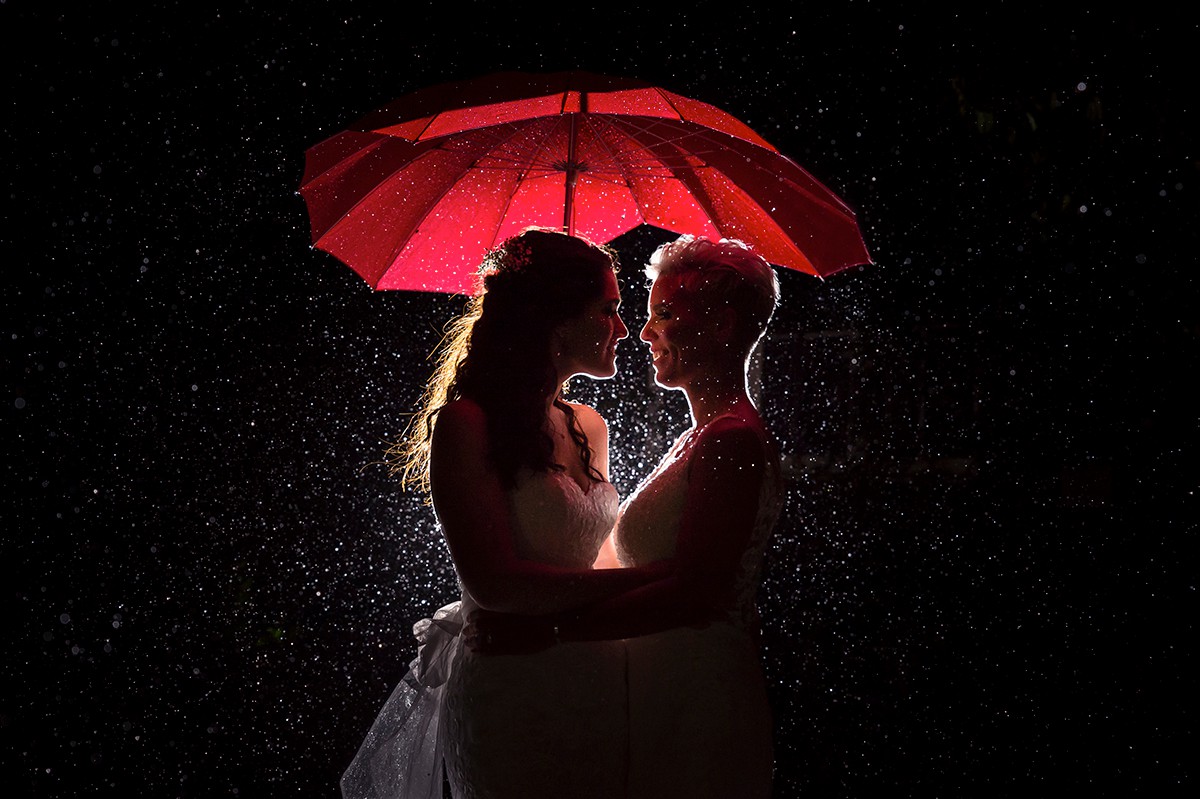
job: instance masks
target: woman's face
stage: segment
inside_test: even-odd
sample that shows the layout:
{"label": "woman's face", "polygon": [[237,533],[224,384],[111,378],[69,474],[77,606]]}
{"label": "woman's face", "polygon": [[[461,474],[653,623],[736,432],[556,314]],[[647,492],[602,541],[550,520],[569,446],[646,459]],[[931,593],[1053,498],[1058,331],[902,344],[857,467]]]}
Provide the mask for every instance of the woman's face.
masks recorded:
{"label": "woman's face", "polygon": [[657,277],[651,287],[648,305],[648,319],[640,334],[640,338],[649,344],[658,385],[667,388],[686,388],[709,367],[713,353],[711,348],[718,345],[707,324],[707,315],[691,295],[681,290],[678,277]]}
{"label": "woman's face", "polygon": [[600,378],[612,377],[616,372],[616,346],[618,341],[627,337],[629,332],[619,314],[621,297],[615,272],[605,271],[603,289],[598,296],[588,303],[580,314],[560,325],[552,338],[556,365],[565,376],[583,374]]}

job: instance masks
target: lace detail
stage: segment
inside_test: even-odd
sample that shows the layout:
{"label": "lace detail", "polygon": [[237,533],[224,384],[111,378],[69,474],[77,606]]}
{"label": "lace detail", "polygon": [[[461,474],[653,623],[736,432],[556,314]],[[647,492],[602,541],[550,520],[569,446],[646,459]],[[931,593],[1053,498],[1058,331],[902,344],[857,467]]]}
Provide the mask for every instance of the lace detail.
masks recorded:
{"label": "lace detail", "polygon": [[454,602],[438,610],[432,618],[420,620],[412,629],[418,642],[418,654],[380,712],[351,764],[341,779],[341,792],[344,799],[439,799],[442,795],[442,771],[443,743],[441,725],[445,686],[461,647],[459,633],[462,627],[461,602]]}
{"label": "lace detail", "polygon": [[[618,795],[624,783],[626,750],[625,655],[618,641],[562,645],[528,657],[476,656],[462,645],[459,635],[464,617],[477,605],[465,591],[462,598],[413,626],[419,653],[379,714],[341,783],[343,799],[441,799],[444,757],[455,799],[565,795],[603,799]],[[592,483],[585,491],[565,472],[527,473],[510,496],[516,549],[522,558],[572,568],[589,569],[618,514],[617,490],[609,483]]]}
{"label": "lace detail", "polygon": [[698,431],[692,430],[680,437],[652,472],[644,478],[632,494],[621,505],[615,530],[614,541],[619,561],[625,566],[641,565],[674,556],[676,547],[676,537],[686,498],[688,482],[688,446]]}
{"label": "lace detail", "polygon": [[[756,594],[762,561],[782,505],[781,471],[772,445],[763,435],[764,452],[773,453],[759,493],[759,505],[754,530],[739,560],[734,595],[724,620],[700,627],[685,626],[626,640],[630,734],[627,799],[658,799],[667,795],[697,799],[767,799],[771,794],[773,764],[771,715],[755,637],[757,625]],[[655,469],[621,507],[615,534],[618,555],[625,565],[635,565],[674,554],[688,486],[689,463],[700,431],[693,431],[680,438]]]}
{"label": "lace detail", "polygon": [[[688,471],[694,443],[701,429],[692,429],[679,438],[655,469],[639,485],[632,495],[621,505],[614,536],[618,557],[623,565],[635,566],[674,556],[678,531],[688,488]],[[763,558],[783,505],[781,466],[770,442],[764,437],[762,441],[765,452],[771,453],[761,489],[755,526],[746,549],[742,553],[734,587],[735,602],[729,609],[729,620],[746,629],[754,629],[757,622],[756,596]]]}
{"label": "lace detail", "polygon": [[774,528],[782,511],[784,500],[781,467],[778,460],[772,459],[760,491],[758,512],[749,544],[742,554],[739,571],[734,583],[734,603],[731,620],[741,625],[745,629],[756,630],[760,626],[756,598],[760,581],[762,564]]}
{"label": "lace detail", "polygon": [[515,527],[514,535],[517,554],[524,559],[570,568],[587,569],[593,564],[601,546],[611,531],[616,519],[618,501],[616,489],[611,483],[591,483],[585,491],[565,472],[551,471],[525,475],[511,494],[511,506]]}
{"label": "lace detail", "polygon": [[[584,799],[610,799],[623,794],[627,736],[625,654],[620,642],[585,642],[559,645],[528,656],[480,656],[464,648],[446,689],[446,764],[456,799],[485,799],[568,796]],[[585,490],[563,472],[526,473],[510,497],[516,550],[522,558],[574,569],[589,569],[617,519],[618,495],[611,483],[593,483]],[[464,614],[475,606],[473,599],[463,592]]]}

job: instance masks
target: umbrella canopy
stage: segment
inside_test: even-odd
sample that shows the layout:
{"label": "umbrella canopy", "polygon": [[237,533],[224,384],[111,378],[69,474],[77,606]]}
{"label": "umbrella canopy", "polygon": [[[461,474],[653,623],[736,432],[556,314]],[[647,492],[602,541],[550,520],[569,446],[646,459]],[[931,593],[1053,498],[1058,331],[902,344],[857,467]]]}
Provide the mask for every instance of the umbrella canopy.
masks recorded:
{"label": "umbrella canopy", "polygon": [[314,246],[341,259],[375,288],[470,293],[476,291],[475,270],[486,251],[529,225],[561,228],[604,243],[644,223],[678,233],[743,239],[771,263],[822,277],[870,261],[854,212],[835,194],[740,121],[720,109],[637,80],[578,72],[540,74],[511,72],[427,88],[401,98],[308,150],[300,190],[308,209]]}

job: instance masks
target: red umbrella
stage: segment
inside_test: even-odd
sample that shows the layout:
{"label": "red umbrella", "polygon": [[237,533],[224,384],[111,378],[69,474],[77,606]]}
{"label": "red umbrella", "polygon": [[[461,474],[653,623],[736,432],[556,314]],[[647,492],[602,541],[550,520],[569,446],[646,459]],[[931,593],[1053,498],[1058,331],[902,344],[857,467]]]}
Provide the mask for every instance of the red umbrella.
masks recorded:
{"label": "red umbrella", "polygon": [[736,118],[712,106],[637,80],[577,72],[538,74],[510,72],[427,88],[403,97],[308,150],[300,191],[308,207],[314,245],[346,262],[374,288],[473,293],[476,267],[486,251],[528,225],[559,227],[605,243],[643,223],[678,233],[742,239],[772,263],[822,277],[855,265],[871,263],[852,210],[830,190]]}

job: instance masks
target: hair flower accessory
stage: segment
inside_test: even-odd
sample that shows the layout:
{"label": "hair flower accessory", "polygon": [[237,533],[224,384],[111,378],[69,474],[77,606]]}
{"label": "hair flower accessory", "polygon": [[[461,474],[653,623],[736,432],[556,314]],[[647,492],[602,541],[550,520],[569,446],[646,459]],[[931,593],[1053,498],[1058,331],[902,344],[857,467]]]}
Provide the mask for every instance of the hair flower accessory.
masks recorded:
{"label": "hair flower accessory", "polygon": [[481,274],[486,277],[499,274],[517,274],[521,272],[532,263],[532,251],[528,243],[514,237],[507,240],[500,245],[487,252],[482,262],[480,269]]}

